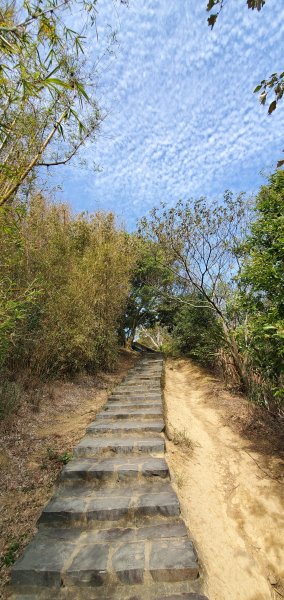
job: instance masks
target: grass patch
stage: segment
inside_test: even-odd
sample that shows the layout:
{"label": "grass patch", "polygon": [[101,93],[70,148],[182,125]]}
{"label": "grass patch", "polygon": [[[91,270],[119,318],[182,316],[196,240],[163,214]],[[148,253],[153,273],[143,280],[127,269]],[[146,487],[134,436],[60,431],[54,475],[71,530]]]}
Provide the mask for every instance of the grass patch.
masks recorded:
{"label": "grass patch", "polygon": [[167,435],[169,440],[176,445],[180,446],[187,449],[193,450],[193,443],[191,439],[190,439],[185,430],[181,431],[177,430],[176,428],[170,427],[169,429],[168,427]]}

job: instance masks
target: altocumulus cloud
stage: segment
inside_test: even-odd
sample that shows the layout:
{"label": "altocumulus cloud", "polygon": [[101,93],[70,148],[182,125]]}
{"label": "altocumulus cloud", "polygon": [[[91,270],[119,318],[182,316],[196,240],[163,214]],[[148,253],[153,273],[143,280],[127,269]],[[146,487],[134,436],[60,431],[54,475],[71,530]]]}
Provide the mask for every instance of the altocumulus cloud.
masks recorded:
{"label": "altocumulus cloud", "polygon": [[[109,110],[109,115],[102,128],[102,134],[95,145],[85,147],[84,156],[102,167],[102,173],[91,173],[74,166],[56,173],[55,177],[63,183],[64,195],[72,204],[75,210],[113,209],[132,227],[137,217],[144,214],[161,200],[172,202],[179,198],[205,194],[212,198],[227,189],[252,191],[261,183],[260,170],[271,171],[282,151],[282,106],[269,118],[251,91],[261,79],[278,70],[283,70],[282,57],[284,4],[276,0],[271,0],[260,14],[247,10],[244,2],[229,1],[213,33],[207,26],[204,0],[130,0],[130,7],[111,13],[109,0],[99,2],[98,32],[102,39],[105,24],[109,19],[120,20],[119,40],[120,44],[116,57],[101,76],[100,85],[101,104]],[[96,40],[89,43],[89,53],[96,52]]]}

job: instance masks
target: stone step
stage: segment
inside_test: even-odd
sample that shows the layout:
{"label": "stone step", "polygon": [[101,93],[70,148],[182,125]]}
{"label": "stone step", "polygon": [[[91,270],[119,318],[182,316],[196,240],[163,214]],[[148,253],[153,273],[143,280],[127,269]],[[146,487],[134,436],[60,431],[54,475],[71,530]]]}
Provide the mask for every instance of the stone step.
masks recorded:
{"label": "stone step", "polygon": [[121,400],[113,400],[115,401],[109,400],[103,409],[106,411],[113,411],[123,409],[127,409],[130,407],[137,409],[146,408],[144,409],[153,408],[162,410],[163,406],[162,402],[155,401],[155,402],[151,401],[137,400],[133,401],[129,400],[128,401],[120,399]]}
{"label": "stone step", "polygon": [[[149,581],[149,577],[147,571],[145,571],[145,580],[147,577],[147,584],[144,580],[144,585],[139,584],[125,585],[117,579],[115,583],[115,587],[111,584],[107,586],[94,586],[92,582],[78,586],[67,586],[63,584],[60,588],[52,587],[52,596],[48,587],[38,586],[33,587],[20,585],[20,589],[25,591],[16,592],[8,598],[11,600],[208,600],[208,598],[194,591],[188,591],[194,589],[199,588],[200,584],[198,579],[194,579],[175,582],[161,582]],[[161,596],[164,590],[165,595]],[[15,591],[18,586],[14,586]]]}
{"label": "stone step", "polygon": [[14,565],[12,577],[15,593],[14,600],[209,600],[199,594],[200,587],[198,562],[186,528],[180,517],[180,508],[177,496],[170,483],[168,466],[164,458],[165,440],[161,433],[164,429],[162,397],[160,383],[162,372],[162,357],[150,354],[143,357],[122,383],[115,390],[96,420],[88,426],[86,435],[74,450],[75,457],[65,466],[55,495],[44,509],[38,523],[38,532],[21,559]]}
{"label": "stone step", "polygon": [[136,367],[125,377],[131,377],[131,375],[142,375],[140,376],[147,375],[161,375],[163,371],[163,367],[160,365],[155,366],[155,365],[152,367]]}
{"label": "stone step", "polygon": [[143,405],[151,407],[156,405],[163,406],[161,395],[154,398],[148,398],[144,396],[140,396],[116,395],[112,395],[105,406],[109,405],[113,405],[114,403],[123,404],[135,407],[142,403]]}
{"label": "stone step", "polygon": [[135,435],[135,437],[129,435],[125,436],[116,436],[110,435],[101,437],[97,436],[93,437],[89,436],[85,436],[78,445],[75,450],[74,455],[80,457],[89,457],[96,456],[101,453],[106,453],[108,452],[120,454],[144,452],[153,452],[155,453],[164,452],[165,446],[164,438],[161,436],[149,433],[148,435]]}
{"label": "stone step", "polygon": [[44,509],[38,523],[44,523],[54,527],[63,526],[73,527],[94,525],[99,521],[116,521],[129,519],[132,524],[133,520],[149,516],[178,516],[180,512],[179,501],[170,483],[150,482],[136,486],[126,486],[120,485],[116,487],[105,486],[98,489],[89,488],[85,486],[75,487],[61,487],[58,491],[58,495],[53,498]]}
{"label": "stone step", "polygon": [[151,431],[156,432],[162,432],[165,427],[163,419],[158,419],[152,420],[148,419],[137,421],[130,419],[128,420],[124,419],[117,422],[109,422],[107,419],[103,421],[95,421],[86,429],[87,433],[111,433],[109,432],[118,433],[141,432],[147,432]]}
{"label": "stone step", "polygon": [[146,383],[148,384],[152,382],[156,385],[160,383],[161,382],[162,372],[152,374],[148,373],[144,373],[140,372],[142,373],[136,373],[129,376],[122,380],[120,384],[131,382],[135,382],[141,384]]}
{"label": "stone step", "polygon": [[198,565],[192,544],[187,537],[187,532],[184,523],[180,520],[169,524],[158,523],[139,528],[118,529],[102,529],[92,532],[85,532],[81,530],[54,530],[43,528],[29,545],[24,556],[14,567],[12,573],[12,581],[13,585],[48,586],[55,588],[90,586],[95,587],[113,585],[118,586],[122,583],[127,586],[149,582],[176,582],[188,579],[195,580],[198,576]]}
{"label": "stone step", "polygon": [[128,407],[123,409],[109,410],[106,409],[101,412],[97,414],[96,419],[100,421],[103,419],[114,419],[112,420],[121,419],[128,419],[132,418],[151,419],[158,417],[162,418],[163,412],[161,408],[152,408],[154,407],[140,409],[135,407]]}
{"label": "stone step", "polygon": [[118,457],[103,459],[83,458],[85,459],[73,459],[62,469],[61,478],[64,481],[71,482],[86,481],[89,483],[93,481],[102,481],[112,479],[119,481],[134,478],[142,477],[146,478],[153,477],[159,477],[164,479],[169,476],[169,471],[168,466],[164,458],[151,457],[142,455],[137,457]]}
{"label": "stone step", "polygon": [[208,600],[208,598],[203,595],[193,592],[194,593],[190,592],[188,593],[176,594],[164,596],[158,596],[160,597],[155,600]]}
{"label": "stone step", "polygon": [[149,400],[153,400],[157,399],[161,400],[162,396],[161,392],[160,391],[154,392],[136,391],[138,390],[132,391],[119,391],[115,390],[115,391],[110,397],[110,399],[118,398],[119,399],[123,398],[132,399],[141,399],[141,398]]}
{"label": "stone step", "polygon": [[151,381],[149,382],[140,383],[134,382],[126,382],[121,384],[115,389],[119,390],[123,391],[127,389],[131,390],[136,389],[140,391],[156,390],[160,391],[160,383],[154,383]]}

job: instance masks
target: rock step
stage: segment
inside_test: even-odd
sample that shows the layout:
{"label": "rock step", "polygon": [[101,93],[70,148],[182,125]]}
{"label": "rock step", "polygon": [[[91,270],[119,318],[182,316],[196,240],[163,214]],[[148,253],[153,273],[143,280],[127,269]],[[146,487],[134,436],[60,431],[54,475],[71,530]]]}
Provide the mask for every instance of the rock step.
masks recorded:
{"label": "rock step", "polygon": [[53,497],[44,509],[38,523],[48,524],[54,527],[63,526],[90,526],[95,524],[99,521],[118,521],[122,519],[132,521],[147,516],[178,516],[180,512],[179,501],[170,483],[161,484],[157,482],[144,484],[136,487],[132,486],[102,487],[95,489],[84,487],[65,487],[59,488],[59,495]]}
{"label": "rock step", "polygon": [[91,458],[77,459],[71,460],[64,468],[61,474],[61,480],[71,482],[83,480],[90,482],[94,480],[103,480],[114,479],[118,481],[125,479],[142,477],[146,478],[153,477],[159,477],[164,479],[169,476],[169,471],[168,466],[164,458],[158,458],[146,456],[141,456],[137,457],[125,458],[121,457],[109,458],[100,460]]}
{"label": "rock step", "polygon": [[151,380],[150,382],[144,383],[130,382],[121,384],[116,388],[118,391],[123,390],[121,391],[129,390],[133,390],[137,389],[137,391],[141,391],[145,390],[146,391],[155,390],[160,391],[160,383],[153,383]]}
{"label": "rock step", "polygon": [[153,434],[144,435],[126,436],[115,436],[111,435],[101,437],[97,436],[93,437],[89,436],[85,436],[77,446],[74,452],[75,456],[80,457],[90,457],[95,456],[98,454],[109,452],[118,454],[154,452],[155,453],[164,452],[165,448],[165,442],[163,437]]}
{"label": "rock step", "polygon": [[160,370],[159,372],[153,373],[134,373],[122,380],[119,385],[120,385],[131,382],[135,382],[141,384],[147,383],[145,384],[153,383],[156,385],[160,383],[161,381],[162,376],[162,372]]}
{"label": "rock step", "polygon": [[152,408],[155,409],[163,409],[163,405],[162,402],[155,401],[155,402],[151,401],[135,400],[136,401],[129,400],[125,400],[119,399],[121,400],[113,400],[115,401],[109,400],[104,407],[104,411],[110,411],[120,409],[127,409],[130,407],[134,409],[143,409],[141,408],[148,409]]}
{"label": "rock step", "polygon": [[38,532],[22,558],[13,567],[14,600],[209,600],[201,595],[198,562],[186,528],[180,517],[180,504],[169,480],[169,470],[163,455],[165,449],[164,430],[162,394],[160,385],[163,359],[156,355],[146,355],[114,391],[104,408],[97,416],[97,420],[89,425],[87,433],[75,450],[75,458],[64,467],[56,493],[44,510],[38,522]]}
{"label": "rock step", "polygon": [[163,418],[163,412],[161,408],[154,408],[152,407],[140,409],[135,407],[127,407],[127,408],[112,410],[107,410],[107,408],[101,412],[96,415],[97,422],[103,419],[127,419],[131,418],[154,419],[158,417]]}
{"label": "rock step", "polygon": [[156,394],[154,398],[150,398],[144,395],[135,395],[127,396],[124,394],[114,394],[108,398],[108,403],[116,402],[131,405],[131,404],[135,405],[141,402],[144,404],[148,404],[148,406],[155,406],[155,404],[160,404],[158,405],[163,406],[161,393],[160,395]]}
{"label": "rock step", "polygon": [[151,582],[176,582],[198,578],[198,565],[192,542],[188,539],[186,528],[181,520],[172,524],[159,524],[141,528],[115,529],[103,529],[92,532],[83,532],[79,530],[59,530],[41,529],[27,549],[24,556],[13,568],[12,581],[13,585],[48,586],[58,588],[64,586],[103,586],[124,584],[128,585],[141,584],[146,580]]}
{"label": "rock step", "polygon": [[110,399],[115,399],[115,398],[119,399],[123,398],[132,399],[146,399],[150,401],[151,400],[161,400],[162,396],[161,392],[147,392],[143,391],[143,392],[139,391],[135,390],[137,391],[115,391],[115,392],[111,394]]}
{"label": "rock step", "polygon": [[[209,598],[188,589],[198,589],[198,580],[187,581],[173,582],[144,582],[141,594],[141,585],[137,584],[136,585],[126,586],[122,583],[117,581],[114,588],[112,584],[108,587],[104,586],[99,586],[95,587],[91,584],[82,586],[78,590],[77,586],[67,587],[63,585],[60,589],[53,587],[51,597],[49,587],[38,586],[33,589],[29,586],[20,586],[21,590],[26,589],[26,592],[21,592],[13,594],[10,600],[147,600],[207,600]],[[168,595],[160,596],[163,592]],[[145,572],[146,577],[149,578]]]}
{"label": "rock step", "polygon": [[162,375],[163,369],[159,367],[160,368],[148,370],[150,369],[141,369],[133,370],[130,374],[125,377],[124,381],[128,380],[132,378],[147,378],[145,379],[151,378],[155,378],[159,377],[159,379]]}
{"label": "rock step", "polygon": [[147,432],[151,431],[156,432],[162,432],[165,426],[164,421],[160,419],[150,420],[145,419],[144,421],[126,420],[126,419],[119,422],[108,422],[106,419],[104,422],[100,421],[95,421],[86,429],[87,433],[108,433],[112,432],[114,433],[143,432],[141,431]]}

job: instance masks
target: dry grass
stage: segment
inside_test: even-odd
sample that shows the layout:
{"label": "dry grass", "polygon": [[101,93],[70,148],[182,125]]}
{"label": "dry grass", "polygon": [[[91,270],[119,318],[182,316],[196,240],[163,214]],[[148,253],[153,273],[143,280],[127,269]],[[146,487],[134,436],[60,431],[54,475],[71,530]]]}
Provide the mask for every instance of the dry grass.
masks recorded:
{"label": "dry grass", "polygon": [[171,426],[167,426],[167,436],[170,441],[175,445],[179,446],[185,450],[189,450],[192,452],[194,446],[192,441],[187,434],[185,429],[182,431],[180,431]]}

